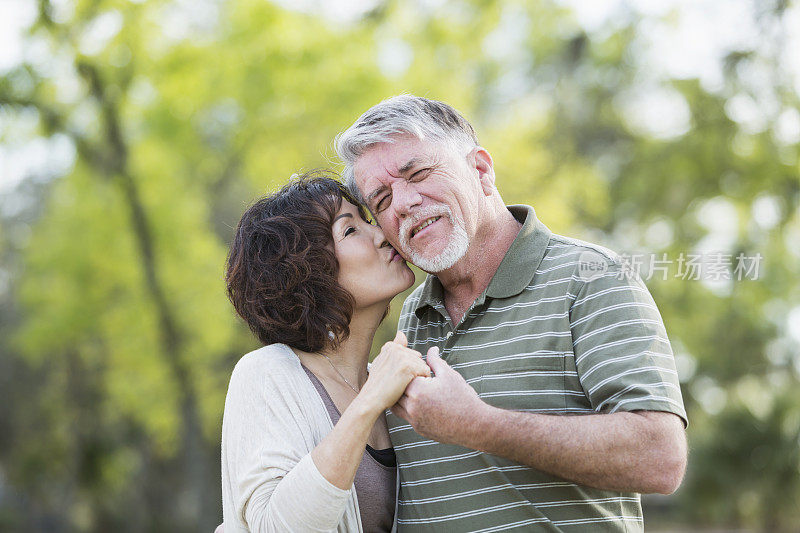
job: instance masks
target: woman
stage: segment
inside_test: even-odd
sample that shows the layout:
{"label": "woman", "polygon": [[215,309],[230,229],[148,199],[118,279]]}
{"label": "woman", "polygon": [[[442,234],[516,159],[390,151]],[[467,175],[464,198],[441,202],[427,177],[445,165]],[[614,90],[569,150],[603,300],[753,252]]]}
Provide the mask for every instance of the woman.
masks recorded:
{"label": "woman", "polygon": [[397,343],[387,343],[368,370],[367,364],[374,333],[386,314],[391,299],[414,283],[413,273],[385,239],[380,229],[369,223],[364,210],[339,182],[326,176],[306,175],[292,181],[276,194],[258,201],[243,214],[229,253],[226,276],[228,294],[237,312],[265,346],[242,357],[233,371],[226,400],[222,436],[222,481],[225,531],[389,531],[393,521],[396,487],[396,468],[383,413],[395,403],[413,377],[430,375],[419,354]]}

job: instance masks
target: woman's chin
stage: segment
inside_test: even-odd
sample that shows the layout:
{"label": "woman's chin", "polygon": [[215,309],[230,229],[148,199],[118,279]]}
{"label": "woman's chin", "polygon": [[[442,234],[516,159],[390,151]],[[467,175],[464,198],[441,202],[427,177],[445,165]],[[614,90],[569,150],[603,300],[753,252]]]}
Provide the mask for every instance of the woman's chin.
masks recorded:
{"label": "woman's chin", "polygon": [[407,277],[407,282],[402,290],[396,294],[399,294],[412,287],[416,280],[414,273],[406,263],[404,266],[404,271],[403,275]]}

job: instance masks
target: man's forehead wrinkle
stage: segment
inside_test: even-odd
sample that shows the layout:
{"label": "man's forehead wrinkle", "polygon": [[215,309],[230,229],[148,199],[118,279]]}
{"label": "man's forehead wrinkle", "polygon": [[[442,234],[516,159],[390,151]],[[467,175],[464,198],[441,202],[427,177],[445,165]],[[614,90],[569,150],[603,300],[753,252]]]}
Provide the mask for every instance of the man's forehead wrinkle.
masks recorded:
{"label": "man's forehead wrinkle", "polygon": [[[375,188],[370,192],[366,198],[366,200],[368,203],[372,200],[378,195],[388,188],[387,181],[383,176],[374,176],[368,179],[368,183],[371,181],[377,181]],[[381,166],[383,166],[385,173],[392,177],[395,177],[391,170],[387,167],[386,162],[381,162]]]}
{"label": "man's forehead wrinkle", "polygon": [[412,160],[406,163],[398,169],[394,170],[395,165],[391,164],[391,159],[382,161],[381,164],[385,174],[384,176],[374,176],[370,179],[378,182],[376,189],[369,194],[368,198],[370,199],[388,187],[388,179],[393,178],[397,179],[402,177],[415,163],[416,158],[412,158]]}
{"label": "man's forehead wrinkle", "polygon": [[437,167],[441,165],[442,161],[442,156],[440,153],[436,152],[430,156],[430,166],[433,167]]}

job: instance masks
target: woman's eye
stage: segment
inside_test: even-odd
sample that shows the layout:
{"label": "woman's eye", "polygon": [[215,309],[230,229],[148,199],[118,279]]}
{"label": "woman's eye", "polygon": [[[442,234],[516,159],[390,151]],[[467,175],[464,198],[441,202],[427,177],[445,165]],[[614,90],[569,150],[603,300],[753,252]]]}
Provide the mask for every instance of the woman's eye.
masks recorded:
{"label": "woman's eye", "polygon": [[344,235],[345,237],[352,233],[356,231],[354,227],[350,226],[352,227],[348,227],[344,232]]}

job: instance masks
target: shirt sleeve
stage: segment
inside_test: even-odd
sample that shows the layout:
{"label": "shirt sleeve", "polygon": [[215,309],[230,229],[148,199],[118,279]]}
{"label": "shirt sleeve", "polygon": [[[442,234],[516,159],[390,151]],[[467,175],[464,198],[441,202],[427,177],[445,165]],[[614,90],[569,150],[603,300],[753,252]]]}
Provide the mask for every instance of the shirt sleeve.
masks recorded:
{"label": "shirt sleeve", "polygon": [[570,309],[570,322],[576,366],[579,379],[595,411],[611,413],[619,411],[645,410],[670,412],[680,416],[686,426],[687,421],[671,346],[661,316],[653,299],[639,276],[614,262],[605,273],[585,282],[579,291]]}
{"label": "shirt sleeve", "polygon": [[[314,446],[308,439],[309,430],[303,430],[308,418],[292,394],[280,393],[282,380],[279,371],[265,369],[251,361],[242,360],[234,370],[229,386],[223,422],[223,460],[228,466],[237,526],[256,532],[299,531],[331,531],[336,529],[345,509],[350,491],[341,489],[328,482],[316,467],[310,453]],[[289,380],[284,380],[283,385],[289,386]]]}

